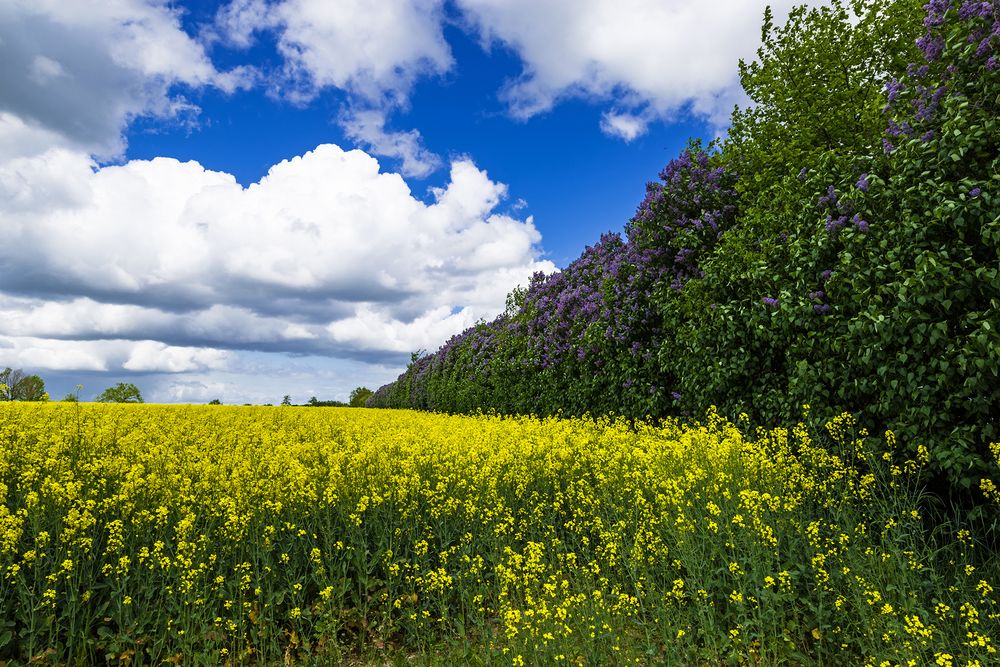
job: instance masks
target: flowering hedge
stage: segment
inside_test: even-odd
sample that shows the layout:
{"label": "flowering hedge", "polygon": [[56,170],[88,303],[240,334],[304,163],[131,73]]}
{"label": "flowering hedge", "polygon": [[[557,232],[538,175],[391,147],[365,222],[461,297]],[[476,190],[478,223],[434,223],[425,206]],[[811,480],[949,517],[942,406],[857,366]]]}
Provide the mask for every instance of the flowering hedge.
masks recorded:
{"label": "flowering hedge", "polygon": [[741,65],[742,85],[756,105],[735,112],[727,140],[708,147],[693,143],[652,182],[624,234],[607,234],[561,273],[533,278],[529,287],[512,295],[507,312],[452,339],[440,351],[416,360],[396,382],[379,390],[368,404],[459,411],[483,409],[542,414],[614,413],[630,417],[703,414],[710,405],[757,423],[793,422],[808,402],[817,421],[851,410],[873,429],[895,428],[911,443],[929,445],[932,468],[956,488],[967,489],[992,468],[987,445],[1000,438],[1000,81],[1000,1],[862,0],[793,10],[785,26],[775,27],[768,12],[757,61]]}
{"label": "flowering hedge", "polygon": [[[784,178],[760,184],[743,182],[741,219],[708,267],[705,283],[717,307],[686,331],[688,350],[681,373],[693,409],[716,402],[728,415],[746,411],[754,421],[795,419],[802,403],[810,403],[820,419],[846,409],[860,413],[871,428],[894,428],[912,442],[929,444],[933,468],[959,488],[969,487],[991,466],[986,447],[1000,437],[1000,287],[998,257],[1000,222],[1000,125],[997,121],[1000,87],[995,54],[1000,45],[1000,2],[927,3],[916,31],[914,60],[885,81],[876,114],[830,115],[813,127],[817,144],[826,131],[836,139],[809,162],[788,162]],[[868,116],[883,129],[877,136],[859,128],[853,147],[836,128],[848,128]],[[771,145],[747,143],[730,147],[735,163],[746,153],[774,154]],[[743,130],[770,127],[736,120]],[[768,234],[755,248],[752,241]]]}

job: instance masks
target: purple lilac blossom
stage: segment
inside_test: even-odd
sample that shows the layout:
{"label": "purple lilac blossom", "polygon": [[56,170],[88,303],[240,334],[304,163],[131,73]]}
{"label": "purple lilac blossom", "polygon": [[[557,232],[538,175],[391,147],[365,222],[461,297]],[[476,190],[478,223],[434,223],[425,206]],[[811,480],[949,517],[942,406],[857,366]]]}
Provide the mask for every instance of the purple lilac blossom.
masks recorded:
{"label": "purple lilac blossom", "polygon": [[817,207],[824,208],[832,204],[837,204],[838,198],[835,189],[833,185],[829,185],[826,194],[820,197],[817,201]]}
{"label": "purple lilac blossom", "polygon": [[893,78],[886,84],[887,98],[887,109],[896,100],[903,88],[902,82],[897,79]]}
{"label": "purple lilac blossom", "polygon": [[834,232],[841,227],[842,227],[847,223],[848,219],[847,215],[842,215],[835,218],[831,215],[827,215],[826,220],[825,227],[828,232]]}
{"label": "purple lilac blossom", "polygon": [[979,0],[966,0],[959,9],[959,16],[964,20],[968,20],[972,18],[987,18],[991,15],[993,10],[990,2]]}

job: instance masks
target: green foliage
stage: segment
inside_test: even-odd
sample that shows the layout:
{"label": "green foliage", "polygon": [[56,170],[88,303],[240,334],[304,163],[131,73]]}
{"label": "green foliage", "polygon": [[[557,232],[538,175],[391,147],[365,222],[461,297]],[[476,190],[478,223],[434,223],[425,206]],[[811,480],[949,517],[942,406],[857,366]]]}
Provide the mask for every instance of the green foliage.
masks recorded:
{"label": "green foliage", "polygon": [[319,400],[313,395],[305,405],[308,407],[349,407],[348,404],[341,401],[333,400]]}
{"label": "green foliage", "polygon": [[8,367],[0,371],[0,401],[46,401],[50,398],[45,390],[44,380],[39,375],[28,375],[22,370]]}
{"label": "green foliage", "polygon": [[793,8],[785,25],[774,26],[770,8],[766,12],[757,59],[749,63],[740,61],[741,85],[754,104],[734,112],[725,147],[726,160],[742,176],[738,185],[746,209],[760,207],[772,213],[795,214],[794,202],[789,200],[785,191],[803,167],[814,168],[824,156],[872,154],[879,147],[885,126],[884,114],[886,78],[901,71],[918,56],[914,43],[920,32],[923,0],[835,0],[827,6]]}
{"label": "green foliage", "polygon": [[[731,416],[746,412],[757,423],[794,420],[803,404],[811,404],[817,420],[848,410],[858,412],[871,429],[894,428],[913,444],[928,443],[934,467],[955,488],[968,488],[993,468],[986,446],[998,437],[1000,283],[998,279],[998,98],[997,74],[987,69],[965,37],[976,28],[952,11],[940,29],[945,43],[942,58],[927,63],[911,46],[925,29],[914,17],[915,4],[895,2],[879,9],[876,3],[864,3],[869,11],[853,26],[843,9],[796,11],[785,28],[771,30],[757,64],[743,68],[743,83],[760,107],[737,114],[723,154],[742,170],[740,223],[722,239],[698,288],[715,307],[704,310],[673,338],[682,342],[661,352],[661,362],[680,378],[687,408],[697,410],[712,403]],[[884,74],[899,71],[898,81]]]}
{"label": "green foliage", "polygon": [[63,398],[63,402],[79,402],[80,393],[83,389],[83,384],[76,384],[74,392],[67,393]]}
{"label": "green foliage", "polygon": [[107,403],[142,403],[144,402],[139,389],[136,385],[131,383],[120,382],[115,385],[104,390],[96,399],[98,402]]}
{"label": "green foliage", "polygon": [[364,407],[368,398],[374,394],[372,390],[362,386],[354,389],[351,393],[349,399],[349,405],[352,407]]}
{"label": "green foliage", "polygon": [[[930,441],[933,462],[954,483],[968,488],[991,470],[987,445],[1000,439],[1000,265],[1000,86],[997,75],[988,76],[976,59],[955,56],[950,74],[941,70],[903,82],[912,89],[922,86],[948,91],[934,117],[921,123],[918,118],[909,119],[915,131],[892,152],[868,193],[859,193],[857,205],[872,222],[873,234],[839,257],[836,286],[840,293],[856,295],[853,316],[830,342],[836,360],[857,360],[856,376],[870,378],[868,387],[847,387],[842,400],[863,403],[870,417],[891,424],[910,441]],[[962,51],[967,51],[964,30],[954,30],[947,39]]]}

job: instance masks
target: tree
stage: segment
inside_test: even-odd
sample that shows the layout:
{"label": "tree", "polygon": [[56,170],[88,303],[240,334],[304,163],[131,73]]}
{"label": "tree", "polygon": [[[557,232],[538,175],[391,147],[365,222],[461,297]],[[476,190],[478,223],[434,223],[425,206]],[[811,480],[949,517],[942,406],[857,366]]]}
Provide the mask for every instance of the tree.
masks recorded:
{"label": "tree", "polygon": [[290,395],[284,395],[283,400],[282,398],[281,405],[284,406],[290,406],[292,405]]}
{"label": "tree", "polygon": [[311,407],[348,407],[348,404],[341,401],[331,400],[320,400],[313,395],[305,405]]}
{"label": "tree", "polygon": [[15,388],[15,400],[24,401],[47,401],[49,397],[45,389],[45,384],[43,379],[37,375],[31,375],[24,378]]}
{"label": "tree", "polygon": [[349,402],[350,407],[364,407],[367,400],[375,392],[363,386],[362,387],[358,387],[351,392]]}
{"label": "tree", "polygon": [[106,389],[95,399],[99,402],[108,403],[142,403],[144,402],[139,389],[135,384],[120,382],[115,385]]}
{"label": "tree", "polygon": [[213,400],[209,401],[208,405],[220,405],[222,404],[220,400],[221,399],[211,399]]}
{"label": "tree", "polygon": [[48,401],[48,395],[45,391],[44,379],[37,375],[27,375],[22,369],[14,369],[7,367],[0,374],[0,400],[11,401]]}
{"label": "tree", "polygon": [[16,400],[14,396],[15,390],[17,385],[25,376],[24,372],[20,369],[13,369],[7,366],[0,374],[0,400],[9,401]]}

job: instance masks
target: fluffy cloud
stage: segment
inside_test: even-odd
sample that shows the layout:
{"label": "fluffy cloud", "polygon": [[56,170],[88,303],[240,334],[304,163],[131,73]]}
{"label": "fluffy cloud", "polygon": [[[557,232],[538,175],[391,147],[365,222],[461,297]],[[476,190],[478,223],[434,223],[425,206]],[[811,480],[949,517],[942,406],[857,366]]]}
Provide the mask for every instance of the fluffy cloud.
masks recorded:
{"label": "fluffy cloud", "polygon": [[423,145],[421,135],[417,130],[401,131],[390,131],[385,128],[386,118],[385,112],[376,109],[352,110],[344,111],[339,121],[347,136],[375,154],[401,159],[401,171],[404,176],[426,177],[440,166],[441,161],[439,157],[426,149]]}
{"label": "fluffy cloud", "polygon": [[421,75],[442,73],[452,66],[452,58],[442,31],[442,0],[381,0],[377,3],[360,0],[350,0],[334,3],[323,0],[283,0],[273,9],[281,26],[279,48],[291,70],[304,76],[313,87],[338,87],[373,102],[388,96],[398,103],[404,101],[414,80]]}
{"label": "fluffy cloud", "polygon": [[[273,166],[265,177],[245,189],[229,174],[164,157],[101,167],[93,160],[121,154],[126,124],[140,115],[177,116],[196,110],[176,92],[179,86],[234,89],[245,71],[218,72],[199,43],[182,30],[177,12],[155,0],[123,0],[91,6],[45,1],[3,0],[0,9],[0,177],[0,297],[0,364],[62,373],[85,372],[153,377],[180,373],[192,379],[158,389],[163,399],[196,395],[191,392],[218,390],[218,373],[229,373],[233,384],[254,383],[254,369],[244,366],[246,354],[291,353],[313,359],[351,359],[389,378],[393,368],[370,365],[388,360],[395,366],[412,349],[434,347],[451,334],[501,309],[506,292],[537,270],[554,270],[553,264],[539,260],[539,235],[530,218],[517,219],[495,212],[507,190],[468,160],[453,161],[450,181],[426,202],[414,197],[401,175],[382,172],[371,155],[328,145]],[[370,149],[402,159],[404,175],[424,176],[438,160],[422,148],[418,132],[395,132],[385,128],[385,109],[403,105],[417,77],[447,71],[452,59],[441,34],[441,2],[348,3],[335,11],[322,2],[238,0],[220,11],[217,24],[230,46],[250,46],[256,31],[275,29],[290,81],[302,99],[329,85],[341,88],[359,102],[341,118],[353,138]],[[308,371],[293,384],[308,391]],[[348,382],[328,368],[330,382]]]}
{"label": "fluffy cloud", "polygon": [[640,115],[629,113],[607,112],[602,115],[601,124],[602,131],[609,135],[618,137],[627,142],[630,142],[645,132],[649,119]]}
{"label": "fluffy cloud", "polygon": [[[736,66],[739,58],[752,58],[759,43],[758,30],[766,3],[762,0],[735,3],[727,0],[579,0],[569,12],[564,0],[455,0],[462,24],[478,35],[486,47],[496,43],[516,53],[523,63],[523,73],[499,91],[515,117],[526,118],[548,110],[565,97],[582,97],[614,104],[602,117],[601,130],[628,142],[644,133],[649,123],[687,110],[723,128],[734,104],[746,102],[739,85]],[[418,77],[446,73],[454,65],[443,35],[443,0],[392,0],[373,5],[358,0],[332,5],[322,0],[281,0],[269,6],[264,0],[235,0],[219,14],[218,26],[232,44],[249,45],[256,30],[275,30],[287,64],[285,85],[295,82],[284,94],[306,100],[323,87],[336,87],[365,102],[361,108],[383,110],[382,122],[374,123],[359,114],[347,114],[345,126],[352,135],[377,153],[410,160],[422,151],[417,134],[384,131],[384,110],[407,104],[409,92]],[[790,0],[769,3],[779,16],[795,3]]]}
{"label": "fluffy cloud", "polygon": [[412,85],[420,76],[441,74],[452,68],[453,60],[442,30],[444,0],[381,0],[377,3],[360,0],[344,0],[334,3],[324,0],[232,0],[218,11],[215,22],[217,36],[233,47],[246,48],[254,43],[256,34],[267,31],[275,32],[278,50],[285,60],[285,79],[279,83],[285,96],[304,101],[316,95],[319,90],[329,87],[341,89],[371,105],[405,105]]}
{"label": "fluffy cloud", "polygon": [[333,3],[323,0],[281,0],[271,3],[260,0],[233,0],[218,11],[215,28],[226,43],[243,49],[253,44],[256,32],[273,31],[277,38],[277,47],[285,62],[283,74],[272,82],[274,91],[282,97],[303,104],[328,87],[346,92],[349,106],[338,119],[348,137],[375,154],[400,159],[403,175],[423,178],[438,168],[442,160],[424,146],[418,130],[397,131],[385,128],[390,111],[408,106],[411,88],[418,78],[443,74],[453,67],[451,52],[443,34],[443,0],[381,0],[377,3],[355,0]]}
{"label": "fluffy cloud", "polygon": [[486,44],[499,43],[517,53],[523,62],[523,73],[501,92],[515,116],[526,118],[547,110],[564,97],[584,97],[614,101],[619,110],[606,114],[601,125],[605,132],[629,140],[641,134],[652,118],[667,118],[684,107],[723,125],[733,104],[741,99],[736,65],[739,58],[753,58],[765,5],[770,3],[778,16],[795,4],[788,0],[767,3],[762,0],[735,2],[724,0],[578,0],[569,12],[563,0],[456,0],[466,18]]}
{"label": "fluffy cloud", "polygon": [[157,372],[176,373],[199,370],[224,368],[230,357],[227,352],[213,349],[197,349],[169,346],[157,341],[140,341],[131,346],[127,359],[120,365],[123,369],[136,372]]}
{"label": "fluffy cloud", "polygon": [[4,276],[0,294],[0,314],[7,336],[0,344],[0,364],[41,367],[46,354],[58,368],[177,372],[220,367],[229,360],[223,349],[276,351],[348,357],[376,361],[435,346],[451,334],[502,309],[506,292],[538,270],[553,271],[553,264],[538,259],[540,237],[530,218],[522,220],[495,213],[507,190],[468,160],[454,161],[448,185],[434,192],[429,205],[415,198],[400,175],[381,172],[377,160],[362,152],[323,144],[307,154],[276,164],[260,182],[243,189],[231,175],[166,158],[96,168],[85,155],[59,148],[0,164],[0,270]]}
{"label": "fluffy cloud", "polygon": [[[686,111],[702,117],[718,129],[726,127],[733,105],[748,103],[739,86],[737,61],[752,58],[759,43],[758,26],[766,3],[762,0],[735,3],[723,0],[579,0],[569,12],[564,0],[455,0],[461,23],[479,36],[486,48],[495,43],[516,52],[524,67],[520,76],[508,82],[500,93],[514,117],[527,118],[546,111],[566,97],[580,97],[611,103],[599,126],[606,134],[630,141],[644,134],[650,122],[670,119]],[[401,159],[405,175],[421,177],[433,170],[439,160],[424,147],[418,132],[386,130],[386,115],[393,109],[406,107],[413,84],[420,77],[442,75],[454,66],[443,32],[444,0],[386,0],[375,5],[357,0],[332,5],[324,0],[234,0],[218,14],[217,27],[231,45],[248,46],[256,31],[274,30],[285,62],[282,95],[306,101],[328,86],[348,92],[351,108],[339,118],[348,136],[373,153]],[[790,0],[769,3],[779,16],[795,3]]]}
{"label": "fluffy cloud", "polygon": [[266,0],[233,0],[228,4],[223,6],[217,11],[215,23],[216,32],[215,36],[220,38],[231,46],[245,49],[251,47],[255,40],[255,34],[263,30],[275,28],[278,24],[278,17],[273,14]]}
{"label": "fluffy cloud", "polygon": [[[247,69],[221,73],[212,64],[201,45],[182,30],[178,13],[165,4],[151,0],[117,0],[113,2],[66,2],[59,0],[2,0],[0,7],[0,109],[0,158],[37,153],[37,146],[66,145],[107,159],[119,156],[125,148],[120,133],[130,119],[140,116],[177,117],[196,113],[198,109],[172,90],[178,83],[190,87],[214,86],[229,91],[247,83]],[[17,131],[18,145],[10,137],[14,124],[24,125],[28,132]]]}
{"label": "fluffy cloud", "polygon": [[120,370],[140,372],[174,373],[189,371],[221,370],[227,366],[231,357],[230,353],[222,350],[176,346],[170,346],[153,340],[133,341],[115,339],[111,340],[79,341],[52,339],[30,336],[0,336],[0,366],[21,367],[47,371],[58,371],[65,370],[102,372]]}

